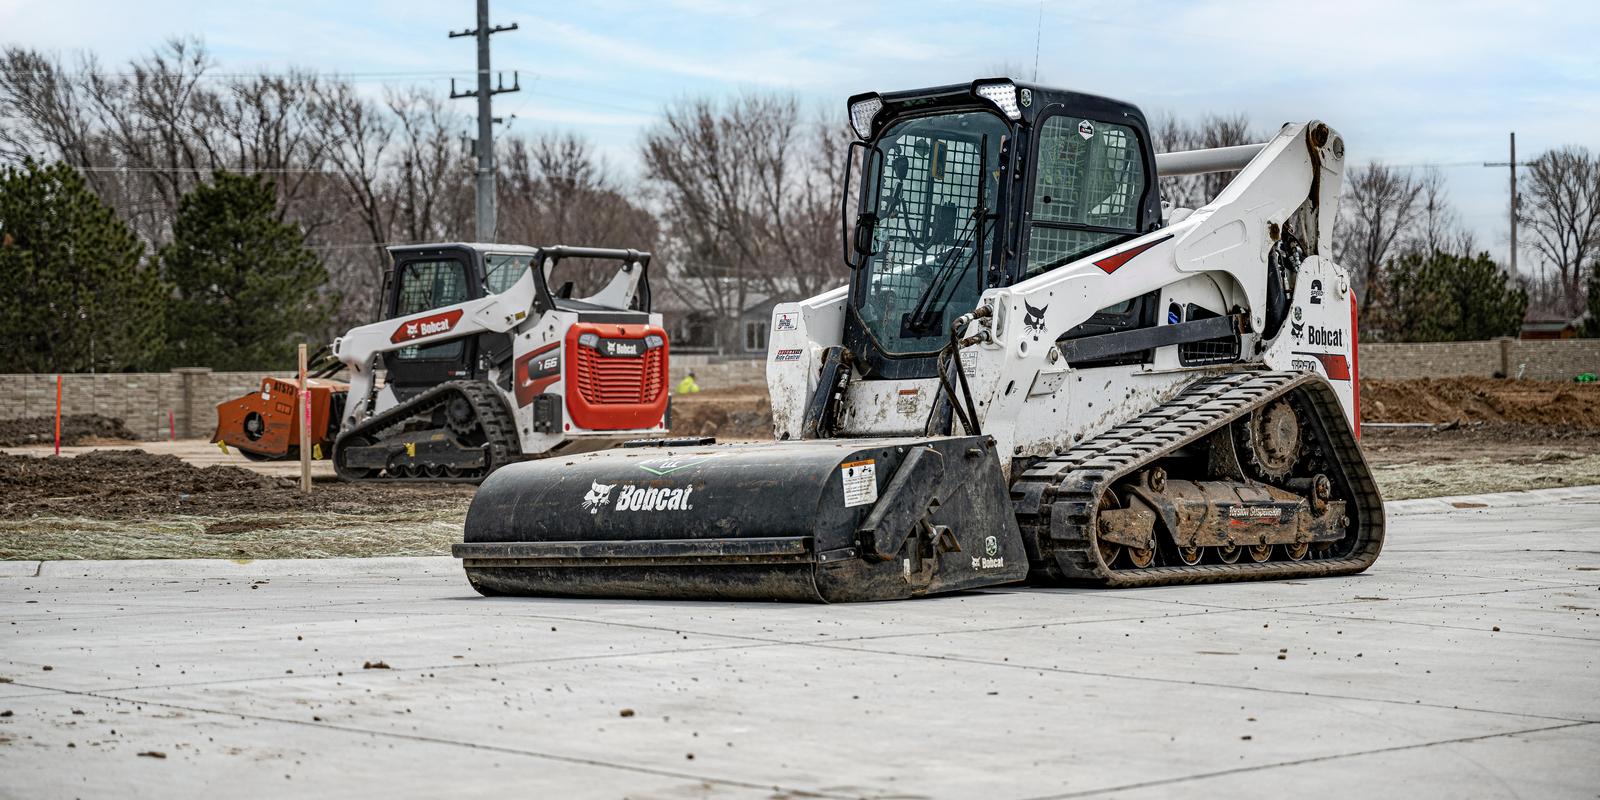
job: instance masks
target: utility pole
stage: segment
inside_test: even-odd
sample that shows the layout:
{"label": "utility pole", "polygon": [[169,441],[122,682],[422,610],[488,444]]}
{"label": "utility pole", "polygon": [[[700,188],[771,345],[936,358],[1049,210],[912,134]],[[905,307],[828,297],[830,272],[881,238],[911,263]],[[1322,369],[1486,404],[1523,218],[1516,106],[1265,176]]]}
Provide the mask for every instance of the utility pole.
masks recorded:
{"label": "utility pole", "polygon": [[1517,167],[1532,165],[1527,162],[1518,163],[1516,157],[1515,133],[1511,131],[1509,162],[1484,162],[1483,167],[1509,167],[1510,173],[1510,252],[1509,261],[1510,273],[1514,276],[1519,275],[1517,264],[1518,238],[1517,233],[1518,223],[1519,198],[1517,184]]}
{"label": "utility pole", "polygon": [[477,89],[457,93],[454,78],[451,83],[451,99],[477,98],[478,135],[473,148],[477,159],[476,176],[476,239],[480,242],[495,242],[497,225],[493,123],[501,121],[492,115],[492,95],[520,91],[519,76],[514,70],[513,87],[503,86],[503,73],[497,74],[495,86],[491,87],[489,38],[492,34],[519,29],[516,23],[505,26],[490,26],[487,0],[477,0],[477,28],[449,32],[449,38],[475,36],[477,47]]}

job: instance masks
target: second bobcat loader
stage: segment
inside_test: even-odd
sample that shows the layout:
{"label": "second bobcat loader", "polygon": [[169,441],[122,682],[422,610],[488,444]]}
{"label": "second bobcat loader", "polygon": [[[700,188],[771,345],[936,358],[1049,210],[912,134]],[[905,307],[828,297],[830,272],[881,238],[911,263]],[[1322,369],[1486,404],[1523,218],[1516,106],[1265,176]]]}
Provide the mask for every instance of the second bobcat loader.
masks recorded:
{"label": "second bobcat loader", "polygon": [[[609,447],[626,440],[666,433],[669,345],[660,314],[651,312],[647,252],[607,248],[461,243],[391,246],[393,265],[383,290],[383,320],[349,330],[334,342],[309,385],[311,436],[318,457],[329,456],[345,480],[478,483],[497,468],[517,461]],[[298,458],[295,383],[268,377],[257,391],[220,404],[215,440],[258,460]],[[349,374],[349,384],[326,380],[341,368]]]}
{"label": "second bobcat loader", "polygon": [[[1385,532],[1381,498],[1359,446],[1356,302],[1347,271],[1332,261],[1331,239],[1345,161],[1345,141],[1321,121],[1286,124],[1265,144],[1157,155],[1142,113],[1126,102],[1001,79],[920,90],[857,95],[848,106],[857,141],[849,156],[863,175],[856,215],[845,215],[849,284],[774,311],[767,370],[777,442],[759,444],[643,446],[511,466],[488,477],[471,506],[457,554],[480,593],[846,601],[903,598],[1025,580],[1116,587],[1360,573],[1377,558]],[[1192,211],[1162,204],[1159,176],[1240,171],[1214,201]]]}

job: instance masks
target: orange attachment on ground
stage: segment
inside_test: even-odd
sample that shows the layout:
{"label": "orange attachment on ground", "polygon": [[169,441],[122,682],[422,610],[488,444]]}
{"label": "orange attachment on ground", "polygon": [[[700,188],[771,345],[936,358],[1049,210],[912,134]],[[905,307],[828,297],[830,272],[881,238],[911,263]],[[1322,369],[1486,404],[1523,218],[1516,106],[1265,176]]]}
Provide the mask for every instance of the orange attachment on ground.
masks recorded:
{"label": "orange attachment on ground", "polygon": [[[219,404],[217,408],[218,424],[212,440],[240,450],[253,457],[275,459],[298,457],[299,426],[296,411],[297,386],[294,382],[269,377],[263,379],[260,390]],[[308,379],[312,420],[310,440],[314,448],[320,446],[320,458],[330,458],[333,441],[338,431],[338,418],[349,384],[323,379]]]}

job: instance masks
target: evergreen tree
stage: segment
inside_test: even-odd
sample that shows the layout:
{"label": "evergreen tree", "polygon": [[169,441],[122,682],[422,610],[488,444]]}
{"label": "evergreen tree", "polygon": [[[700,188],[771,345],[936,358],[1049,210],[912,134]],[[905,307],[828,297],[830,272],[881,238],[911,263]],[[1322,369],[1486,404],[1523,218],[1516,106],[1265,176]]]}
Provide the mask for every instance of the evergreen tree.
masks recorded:
{"label": "evergreen tree", "polygon": [[0,313],[0,372],[70,372],[135,370],[150,367],[159,357],[163,343],[165,290],[152,266],[142,264],[145,246],[88,187],[78,171],[59,163],[45,167],[29,159],[19,166],[0,168]]}
{"label": "evergreen tree", "polygon": [[1451,340],[1460,341],[1483,340],[1503,336],[1518,336],[1529,304],[1527,292],[1515,283],[1486,252],[1480,252],[1476,257],[1450,256],[1439,266],[1447,273],[1442,277],[1447,287],[1448,297],[1459,316],[1452,330]]}
{"label": "evergreen tree", "polygon": [[1387,295],[1380,328],[1387,341],[1470,341],[1517,335],[1528,303],[1526,292],[1513,284],[1487,252],[1472,257],[1435,250],[1431,254],[1409,253],[1392,260],[1385,268]]}
{"label": "evergreen tree", "polygon": [[274,184],[257,176],[242,176],[219,172],[211,183],[200,185],[180,200],[171,243],[159,252],[163,277],[176,288],[176,297],[168,313],[168,363],[172,366],[207,366],[221,370],[253,370],[288,367],[292,363],[295,343],[310,340],[327,317],[328,304],[320,294],[329,277],[319,258],[305,246],[302,230],[281,219]]}

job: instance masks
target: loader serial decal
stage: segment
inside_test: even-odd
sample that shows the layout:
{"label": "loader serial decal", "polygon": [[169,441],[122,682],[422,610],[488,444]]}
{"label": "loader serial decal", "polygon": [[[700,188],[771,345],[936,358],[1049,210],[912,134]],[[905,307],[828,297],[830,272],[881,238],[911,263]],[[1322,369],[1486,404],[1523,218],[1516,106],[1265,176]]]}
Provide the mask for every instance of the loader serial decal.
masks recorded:
{"label": "loader serial decal", "polygon": [[449,332],[454,329],[463,316],[463,309],[449,311],[405,321],[398,326],[391,337],[391,342],[396,344],[420,338]]}
{"label": "loader serial decal", "polygon": [[552,342],[518,358],[514,363],[515,393],[517,404],[523,406],[532,403],[535,397],[543,392],[561,378],[561,366],[559,350],[560,342]]}
{"label": "loader serial decal", "polygon": [[1163,237],[1101,259],[1093,263],[1109,275],[1140,254],[1159,244],[1173,238],[1172,234]]}

